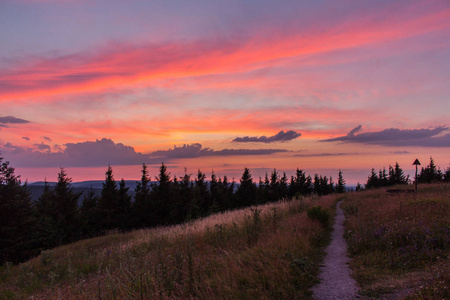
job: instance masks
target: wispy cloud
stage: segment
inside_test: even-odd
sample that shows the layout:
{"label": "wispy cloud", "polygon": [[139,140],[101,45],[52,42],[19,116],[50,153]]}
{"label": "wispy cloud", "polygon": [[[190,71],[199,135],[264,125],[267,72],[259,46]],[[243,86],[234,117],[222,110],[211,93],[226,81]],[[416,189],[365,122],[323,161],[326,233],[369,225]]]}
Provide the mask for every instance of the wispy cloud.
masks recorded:
{"label": "wispy cloud", "polygon": [[297,154],[293,156],[298,157],[319,157],[336,156],[348,156],[359,155],[362,153],[312,153],[310,154]]}
{"label": "wispy cloud", "polygon": [[351,130],[347,135],[329,139],[321,140],[323,142],[336,142],[357,143],[378,145],[391,146],[411,146],[434,147],[450,147],[450,133],[446,133],[450,128],[446,126],[441,126],[431,129],[403,129],[391,128],[376,132],[371,132],[356,134],[361,128],[361,124],[359,126]]}
{"label": "wispy cloud", "polygon": [[401,154],[399,155],[407,154],[411,154],[411,152],[409,151],[394,151],[391,153],[396,154]]}
{"label": "wispy cloud", "polygon": [[267,137],[268,136],[255,136],[249,137],[251,136],[239,137],[233,139],[233,142],[242,142],[240,143],[249,142],[269,143],[276,142],[284,142],[292,140],[297,138],[301,136],[301,133],[292,130],[286,131],[288,132],[281,131],[275,135]]}

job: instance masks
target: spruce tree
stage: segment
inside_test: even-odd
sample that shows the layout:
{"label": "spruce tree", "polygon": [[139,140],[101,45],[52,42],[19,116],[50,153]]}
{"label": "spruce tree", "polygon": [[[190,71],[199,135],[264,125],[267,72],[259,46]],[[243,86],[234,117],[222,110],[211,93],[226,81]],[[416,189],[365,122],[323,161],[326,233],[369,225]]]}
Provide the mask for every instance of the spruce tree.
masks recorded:
{"label": "spruce tree", "polygon": [[425,183],[439,182],[443,180],[443,175],[441,171],[436,166],[432,157],[430,157],[430,161],[429,165],[425,168],[422,168],[420,173],[418,176],[418,182]]}
{"label": "spruce tree", "polygon": [[302,170],[297,168],[295,175],[291,177],[291,181],[289,186],[288,193],[289,197],[297,197],[301,195],[309,195],[312,191],[313,190],[312,185],[312,180],[310,176],[306,176],[306,173]]}
{"label": "spruce tree", "polygon": [[150,195],[151,188],[150,183],[150,178],[148,170],[146,165],[144,162],[142,169],[141,181],[137,183],[135,190],[135,199],[133,207],[133,226],[138,228],[151,226],[155,224],[154,220],[154,216],[155,212],[151,202]]}
{"label": "spruce tree", "polygon": [[443,176],[443,181],[446,182],[450,182],[450,167],[448,167],[444,175]]}
{"label": "spruce tree", "polygon": [[365,185],[365,189],[367,189],[376,188],[380,186],[379,181],[379,179],[374,169],[372,167],[371,174],[370,176],[369,176]]}
{"label": "spruce tree", "polygon": [[130,187],[126,187],[126,183],[124,179],[122,178],[119,184],[118,197],[118,212],[117,214],[118,228],[123,229],[130,229],[131,227],[131,197],[128,192]]}
{"label": "spruce tree", "polygon": [[178,210],[180,211],[181,219],[182,221],[195,219],[198,215],[198,207],[192,207],[195,205],[193,200],[194,196],[194,187],[191,178],[191,174],[188,174],[185,168],[185,175],[180,179],[179,186],[180,195],[178,205]]}
{"label": "spruce tree", "polygon": [[336,189],[337,194],[338,193],[344,193],[346,190],[345,181],[343,177],[342,172],[343,171],[339,170],[338,181]]}
{"label": "spruce tree", "polygon": [[63,235],[60,242],[64,244],[77,240],[80,236],[80,224],[78,206],[78,200],[82,193],[74,193],[71,185],[72,181],[72,178],[68,177],[63,167],[58,174],[58,180],[56,185],[53,190],[54,195],[55,219],[57,228],[61,230]]}
{"label": "spruce tree", "polygon": [[111,166],[107,166],[109,167],[105,173],[105,182],[104,182],[100,198],[98,203],[98,207],[100,216],[100,226],[102,230],[107,230],[116,229],[120,227],[118,217],[119,211],[119,190],[116,182],[113,175],[113,171]]}
{"label": "spruce tree", "polygon": [[61,228],[57,225],[56,216],[56,198],[54,192],[45,178],[44,185],[44,190],[38,199],[35,205],[37,216],[37,222],[36,226],[37,230],[37,234],[36,236],[37,242],[41,248],[46,249],[51,248],[58,245],[62,243],[62,241],[64,234]]}
{"label": "spruce tree", "polygon": [[150,192],[151,206],[153,207],[154,215],[154,225],[166,225],[170,223],[169,217],[169,213],[171,205],[170,201],[171,197],[171,185],[170,174],[167,169],[163,162],[160,168],[159,174],[156,178],[156,183],[152,187],[152,191]]}
{"label": "spruce tree", "polygon": [[253,183],[253,180],[249,169],[245,168],[242,176],[240,180],[240,184],[236,192],[236,194],[238,201],[238,206],[240,207],[244,207],[256,204],[257,189],[255,183]]}
{"label": "spruce tree", "polygon": [[194,197],[194,201],[198,207],[199,209],[199,216],[203,217],[207,215],[209,211],[211,204],[210,200],[211,198],[208,186],[208,184],[206,181],[206,175],[198,169],[197,177],[195,180]]}
{"label": "spruce tree", "polygon": [[89,192],[84,195],[80,210],[81,228],[83,237],[92,237],[98,235],[100,232],[100,216],[98,208],[99,197],[95,193],[92,187]]}
{"label": "spruce tree", "polygon": [[37,254],[38,250],[34,242],[34,238],[35,222],[33,208],[30,193],[26,185],[21,186],[20,176],[14,175],[15,169],[9,166],[9,161],[3,162],[3,158],[0,156],[0,266],[6,262],[11,262],[16,263],[21,262]]}

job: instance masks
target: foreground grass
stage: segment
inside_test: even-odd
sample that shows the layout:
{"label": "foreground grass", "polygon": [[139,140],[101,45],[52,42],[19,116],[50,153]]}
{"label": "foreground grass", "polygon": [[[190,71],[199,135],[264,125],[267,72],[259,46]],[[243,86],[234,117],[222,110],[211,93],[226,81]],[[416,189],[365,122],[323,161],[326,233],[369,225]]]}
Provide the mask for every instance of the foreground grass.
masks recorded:
{"label": "foreground grass", "polygon": [[328,242],[329,230],[319,222],[307,217],[306,210],[310,207],[320,205],[331,212],[335,201],[335,196],[319,198],[306,198],[270,204],[216,215],[184,225],[135,231],[130,233],[110,235],[82,241],[43,252],[39,257],[18,266],[5,265],[0,270],[0,299],[21,299],[25,298],[40,299],[113,299],[230,298],[237,299],[310,298],[309,288],[317,281],[318,266],[323,256],[323,248]]}
{"label": "foreground grass", "polygon": [[398,298],[421,299],[450,299],[450,184],[420,185],[417,196],[412,193],[402,193],[390,196],[385,190],[376,190],[349,194],[342,206],[347,216],[346,227],[346,237],[355,277],[362,288],[362,295],[378,298],[385,294],[394,293]]}

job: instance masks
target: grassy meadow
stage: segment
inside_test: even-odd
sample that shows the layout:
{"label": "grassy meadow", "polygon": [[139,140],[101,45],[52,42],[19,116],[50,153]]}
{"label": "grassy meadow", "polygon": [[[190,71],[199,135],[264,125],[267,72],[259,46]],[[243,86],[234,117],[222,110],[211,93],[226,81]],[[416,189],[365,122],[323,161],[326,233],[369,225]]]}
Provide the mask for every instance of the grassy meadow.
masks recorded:
{"label": "grassy meadow", "polygon": [[43,252],[40,256],[17,266],[7,264],[0,268],[0,299],[169,299],[190,298],[209,299],[218,298],[241,299],[294,299],[311,297],[310,287],[317,282],[318,268],[324,254],[324,247],[329,243],[330,229],[325,225],[333,220],[323,220],[324,209],[332,218],[337,197],[331,195],[323,197],[307,197],[218,214],[183,225],[140,230],[127,233],[111,233],[106,236],[81,241]]}
{"label": "grassy meadow", "polygon": [[[345,200],[341,206],[346,214],[346,237],[349,253],[352,259],[353,275],[361,287],[361,296],[377,298],[387,294],[394,294],[396,299],[450,299],[450,184],[437,184],[419,185],[417,197],[414,193],[387,193],[385,189],[380,189],[347,194]],[[411,189],[411,186],[401,188]]]}

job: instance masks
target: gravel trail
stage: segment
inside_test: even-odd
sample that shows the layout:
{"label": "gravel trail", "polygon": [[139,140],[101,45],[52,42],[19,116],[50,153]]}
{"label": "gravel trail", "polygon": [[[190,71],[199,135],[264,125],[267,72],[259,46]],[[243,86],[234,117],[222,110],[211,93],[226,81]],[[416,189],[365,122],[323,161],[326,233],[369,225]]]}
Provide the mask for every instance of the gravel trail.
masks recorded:
{"label": "gravel trail", "polygon": [[327,254],[321,267],[320,282],[319,284],[313,287],[313,298],[319,300],[324,300],[331,299],[335,300],[342,299],[355,299],[359,298],[358,293],[358,288],[355,280],[350,275],[350,270],[348,266],[347,247],[344,237],[344,227],[343,223],[345,219],[344,213],[340,207],[341,202],[338,202],[336,209],[336,216],[332,234],[332,241],[326,250]]}

